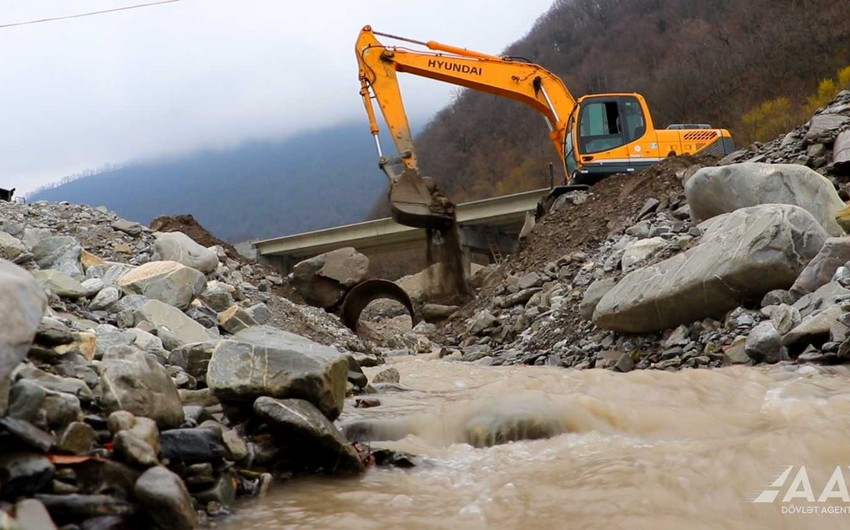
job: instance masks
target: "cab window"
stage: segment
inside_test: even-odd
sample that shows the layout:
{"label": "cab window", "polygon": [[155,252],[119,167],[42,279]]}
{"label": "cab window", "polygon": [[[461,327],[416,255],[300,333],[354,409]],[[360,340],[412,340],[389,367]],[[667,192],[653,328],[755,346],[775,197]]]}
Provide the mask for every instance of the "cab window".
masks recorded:
{"label": "cab window", "polygon": [[596,153],[613,149],[634,141],[645,133],[645,123],[640,105],[637,99],[631,96],[621,96],[602,99],[585,101],[582,105],[579,121],[579,148],[582,154]]}

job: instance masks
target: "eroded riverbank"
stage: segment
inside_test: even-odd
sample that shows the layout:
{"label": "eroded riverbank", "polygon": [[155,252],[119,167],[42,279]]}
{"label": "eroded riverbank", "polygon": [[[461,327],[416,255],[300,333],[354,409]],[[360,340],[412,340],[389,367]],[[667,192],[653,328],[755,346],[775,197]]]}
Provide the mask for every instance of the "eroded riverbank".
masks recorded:
{"label": "eroded riverbank", "polygon": [[[804,465],[815,499],[820,497],[837,465],[844,468],[844,477],[850,476],[850,421],[850,372],[844,368],[781,365],[769,368],[733,367],[715,370],[643,371],[620,374],[605,370],[574,371],[545,367],[490,367],[412,359],[395,363],[409,391],[380,394],[381,407],[355,410],[349,402],[342,418],[394,418],[418,414],[412,424],[421,432],[398,441],[372,444],[417,454],[417,466],[411,469],[372,468],[360,479],[342,480],[309,478],[276,485],[268,497],[246,501],[222,527],[234,530],[269,525],[281,528],[554,528],[826,528],[850,524],[840,492],[824,503],[810,503],[803,497],[781,502]],[[463,436],[464,421],[484,409],[503,416],[520,405],[538,406],[542,415],[555,415],[570,431],[546,440],[524,441],[480,449],[453,440]],[[754,503],[749,501],[766,488],[789,466],[794,467],[773,503]],[[819,513],[782,513],[809,510],[814,505]]]}

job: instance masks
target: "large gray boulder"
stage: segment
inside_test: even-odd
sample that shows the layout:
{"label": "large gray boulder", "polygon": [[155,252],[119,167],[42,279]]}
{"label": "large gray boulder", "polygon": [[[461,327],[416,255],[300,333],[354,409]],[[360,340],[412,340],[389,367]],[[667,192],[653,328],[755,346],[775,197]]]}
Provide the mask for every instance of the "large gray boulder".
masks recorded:
{"label": "large gray boulder", "polygon": [[714,218],[699,225],[703,233],[701,245],[654,265],[637,270],[627,275],[599,301],[592,321],[601,328],[625,332],[647,332],[667,329],[708,317],[719,318],[726,312],[748,301],[758,300],[772,289],[788,289],[806,265],[817,253],[828,236],[815,218],[805,210],[796,206],[771,204],[746,208]]}
{"label": "large gray boulder", "polygon": [[310,402],[331,420],[336,419],[342,411],[348,372],[348,362],[345,356],[330,347],[319,344],[301,336],[266,326],[255,326],[237,333],[232,339],[220,342],[212,352],[206,375],[207,385],[222,402],[251,404],[259,396],[268,396],[278,398],[299,398]]}
{"label": "large gray boulder", "polygon": [[368,277],[369,259],[351,247],[347,247],[329,252],[300,262],[293,267],[293,285],[309,304],[324,308],[330,308],[340,302],[347,290]]}
{"label": "large gray boulder", "polygon": [[828,238],[818,253],[803,270],[790,289],[791,294],[797,299],[806,294],[811,293],[831,281],[837,269],[850,260],[850,236]]}
{"label": "large gray boulder", "polygon": [[51,269],[46,270],[34,271],[32,274],[41,285],[47,290],[61,297],[75,299],[85,296],[86,291],[79,281],[60,271]]}
{"label": "large gray boulder", "polygon": [[215,253],[197,243],[188,236],[181,232],[155,233],[155,259],[177,262],[205,273],[210,273],[216,270],[219,260]]}
{"label": "large gray boulder", "polygon": [[140,266],[122,276],[118,281],[118,286],[128,294],[139,294],[165,303],[183,310],[187,309],[194,298],[202,293],[206,286],[206,278],[202,272],[174,261],[153,261]]}
{"label": "large gray boulder", "polygon": [[32,253],[39,267],[43,269],[53,269],[58,270],[78,280],[83,279],[83,269],[79,259],[83,249],[79,242],[72,236],[51,236],[39,240],[32,248]]}
{"label": "large gray boulder", "polygon": [[762,204],[786,204],[799,206],[812,214],[831,236],[842,236],[844,232],[835,220],[835,214],[845,206],[830,181],[813,170],[802,165],[785,164],[742,163],[723,166],[702,168],[685,183],[685,193],[694,219],[698,222],[742,208]]}
{"label": "large gray boulder", "polygon": [[154,357],[133,346],[114,346],[104,354],[102,363],[101,384],[103,393],[102,402],[107,414],[122,409],[135,415],[153,419],[160,429],[178,428],[184,419],[183,408],[175,385],[163,366],[156,361]]}
{"label": "large gray boulder", "polygon": [[170,350],[194,342],[204,342],[214,338],[203,326],[193,320],[184,313],[173,307],[157,300],[149,300],[136,310],[134,314],[136,324],[145,321],[151,324],[157,331],[157,336],[161,338],[166,349]]}
{"label": "large gray boulder", "polygon": [[47,307],[47,299],[43,289],[30,273],[6,260],[0,259],[0,382],[0,417],[4,416],[7,409],[11,372],[26,356]]}
{"label": "large gray boulder", "polygon": [[135,484],[133,493],[147,513],[160,528],[167,528],[175,530],[190,530],[196,528],[198,524],[197,515],[193,507],[192,500],[185,485],[179,476],[162,466],[157,466],[149,469],[142,474]]}
{"label": "large gray boulder", "polygon": [[5,259],[17,263],[22,263],[32,257],[27,247],[17,238],[3,231],[0,231],[0,259]]}

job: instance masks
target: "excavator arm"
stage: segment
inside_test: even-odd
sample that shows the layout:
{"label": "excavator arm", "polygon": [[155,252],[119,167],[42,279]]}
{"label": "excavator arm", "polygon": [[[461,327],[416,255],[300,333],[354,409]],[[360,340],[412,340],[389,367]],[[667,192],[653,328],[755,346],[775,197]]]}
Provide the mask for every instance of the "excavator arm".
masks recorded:
{"label": "excavator arm", "polygon": [[[413,141],[397,78],[399,72],[421,76],[505,97],[522,102],[543,114],[549,127],[551,142],[564,162],[567,121],[576,106],[576,100],[558,77],[538,65],[510,58],[485,54],[432,41],[422,42],[373,31],[369,25],[361,30],[356,43],[356,53],[359,67],[360,91],[378,152],[380,166],[391,181],[390,200],[395,221],[411,226],[430,228],[453,222],[453,210],[450,203],[419,176]],[[391,135],[397,151],[395,156],[386,157],[380,145],[378,124],[372,101],[377,102]],[[381,44],[375,36],[382,36],[416,45],[426,49],[418,50]],[[402,165],[403,171],[399,174],[394,168]]]}

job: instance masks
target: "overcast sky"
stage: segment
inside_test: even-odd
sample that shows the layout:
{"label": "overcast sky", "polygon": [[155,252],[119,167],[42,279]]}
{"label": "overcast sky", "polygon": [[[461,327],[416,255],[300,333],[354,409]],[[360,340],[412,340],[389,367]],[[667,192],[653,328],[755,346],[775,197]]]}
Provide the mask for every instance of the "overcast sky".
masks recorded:
{"label": "overcast sky", "polygon": [[[360,99],[353,45],[359,29],[366,23],[381,31],[422,40],[434,40],[495,54],[527,33],[553,0],[330,0],[184,0],[174,3],[89,17],[0,29],[0,188],[16,187],[20,194],[84,169],[203,148],[233,145],[247,139],[280,138],[305,129],[328,126],[341,121],[363,120],[365,134],[369,133]],[[145,3],[152,0],[0,0],[0,25]],[[405,76],[402,86],[412,119],[423,121],[450,101],[454,86]]]}

